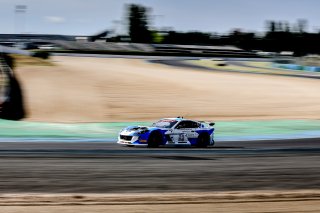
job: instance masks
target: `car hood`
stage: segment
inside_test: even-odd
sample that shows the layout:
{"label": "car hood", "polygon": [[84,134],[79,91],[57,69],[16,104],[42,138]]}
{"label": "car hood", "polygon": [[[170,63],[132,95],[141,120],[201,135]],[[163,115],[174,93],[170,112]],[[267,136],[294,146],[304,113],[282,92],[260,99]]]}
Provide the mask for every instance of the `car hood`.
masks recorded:
{"label": "car hood", "polygon": [[152,127],[140,126],[131,126],[124,128],[121,132],[120,131],[121,135],[125,135],[132,136],[136,134],[141,134],[149,131],[153,128]]}

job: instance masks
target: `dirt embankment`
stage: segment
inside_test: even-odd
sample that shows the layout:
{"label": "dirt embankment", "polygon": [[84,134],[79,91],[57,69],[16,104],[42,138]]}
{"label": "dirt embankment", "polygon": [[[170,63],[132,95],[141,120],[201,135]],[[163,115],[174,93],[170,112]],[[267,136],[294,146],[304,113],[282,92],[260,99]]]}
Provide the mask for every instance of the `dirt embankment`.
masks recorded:
{"label": "dirt embankment", "polygon": [[23,88],[27,113],[27,120],[34,121],[63,122],[95,122],[155,120],[161,117],[182,116],[190,118],[210,120],[259,119],[320,119],[320,85],[317,79],[304,79],[285,77],[230,73],[218,73],[172,67],[149,63],[139,59],[80,58],[73,57],[53,57],[55,66],[28,66],[18,67],[17,73]]}

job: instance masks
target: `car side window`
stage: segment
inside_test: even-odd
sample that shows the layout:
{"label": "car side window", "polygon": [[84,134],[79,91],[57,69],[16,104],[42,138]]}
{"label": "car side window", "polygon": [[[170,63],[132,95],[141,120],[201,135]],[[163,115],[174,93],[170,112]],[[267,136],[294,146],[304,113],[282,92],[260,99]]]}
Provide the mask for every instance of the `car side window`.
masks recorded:
{"label": "car side window", "polygon": [[185,123],[187,123],[185,121],[181,121],[177,126],[176,129],[182,129],[186,128],[185,125],[186,127]]}
{"label": "car side window", "polygon": [[200,128],[200,123],[195,122],[191,122],[194,123],[192,125],[193,127],[191,128]]}
{"label": "car side window", "polygon": [[191,121],[188,122],[188,127],[186,128],[199,128],[199,123]]}
{"label": "car side window", "polygon": [[184,129],[195,128],[199,128],[199,124],[197,122],[189,121],[181,121],[176,128],[177,129]]}

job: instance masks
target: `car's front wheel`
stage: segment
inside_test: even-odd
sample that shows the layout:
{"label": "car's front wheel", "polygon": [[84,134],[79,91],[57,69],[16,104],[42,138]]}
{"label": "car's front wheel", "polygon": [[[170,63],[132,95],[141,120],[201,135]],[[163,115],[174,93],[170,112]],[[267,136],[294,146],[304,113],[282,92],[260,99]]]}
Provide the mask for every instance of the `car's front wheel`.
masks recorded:
{"label": "car's front wheel", "polygon": [[154,132],[149,136],[148,143],[148,147],[152,148],[156,148],[159,147],[160,143],[161,145],[162,138],[161,134],[158,132]]}

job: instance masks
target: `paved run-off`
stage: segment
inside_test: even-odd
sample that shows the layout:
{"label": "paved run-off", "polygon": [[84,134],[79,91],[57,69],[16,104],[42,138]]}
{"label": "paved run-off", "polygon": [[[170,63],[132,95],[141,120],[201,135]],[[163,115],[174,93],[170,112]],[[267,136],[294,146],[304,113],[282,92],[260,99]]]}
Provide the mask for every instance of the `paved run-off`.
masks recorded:
{"label": "paved run-off", "polygon": [[[0,141],[73,141],[77,142],[82,141],[107,142],[111,142],[116,140],[118,132],[123,128],[130,125],[144,125],[148,126],[152,122],[120,122],[98,123],[80,123],[72,124],[50,123],[37,122],[15,121],[0,120]],[[216,133],[215,137],[216,141],[229,141],[252,140],[292,139],[299,138],[315,138],[320,137],[320,120],[267,120],[263,121],[220,121],[216,123],[215,128]]]}

